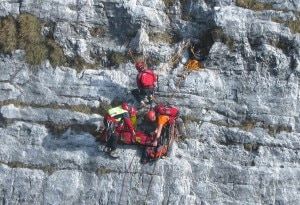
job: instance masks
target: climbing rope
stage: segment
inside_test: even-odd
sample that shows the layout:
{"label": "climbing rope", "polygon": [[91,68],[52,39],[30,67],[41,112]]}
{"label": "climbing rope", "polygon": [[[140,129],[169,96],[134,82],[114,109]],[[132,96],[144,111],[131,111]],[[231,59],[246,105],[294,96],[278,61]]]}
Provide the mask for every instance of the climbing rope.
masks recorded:
{"label": "climbing rope", "polygon": [[156,72],[158,76],[159,75],[163,72],[164,72],[169,68],[175,64],[179,62],[180,58],[181,57],[183,52],[186,47],[190,45],[190,40],[188,40],[177,52],[176,54],[172,56],[170,60],[165,63],[163,67]]}
{"label": "climbing rope", "polygon": [[[170,60],[165,63],[156,73],[157,77],[158,76],[162,73],[166,71],[174,65],[179,62],[180,59],[185,48],[189,46],[190,46],[190,40],[188,40],[184,45],[180,47],[178,51],[170,58]],[[178,92],[181,81],[185,78],[183,77],[181,77],[179,81],[179,83],[176,89],[175,93]],[[130,55],[134,62],[136,62],[136,60],[131,50],[132,49],[129,49]],[[191,65],[191,66],[195,67],[195,63],[194,61]],[[186,70],[185,68],[183,76],[185,76]],[[143,54],[143,58],[145,62],[145,58]],[[174,94],[173,94],[172,98],[176,95]],[[154,101],[156,102],[155,98]]]}
{"label": "climbing rope", "polygon": [[[171,57],[169,61],[168,61],[156,72],[157,76],[166,71],[174,65],[179,62],[180,59],[185,48],[191,45],[190,50],[194,57],[196,56],[195,51],[194,52],[195,47],[193,45],[192,47],[189,39],[183,46],[181,46],[179,50]],[[202,67],[199,61],[197,60],[189,60],[186,64],[184,68],[183,74],[181,74],[181,76],[179,80],[175,90],[171,96],[170,95],[169,99],[173,99],[177,94],[179,90],[180,86],[182,82],[185,78],[187,73],[191,71],[199,71]],[[135,63],[136,61],[134,55],[133,56],[132,52],[130,48],[130,54]],[[143,56],[144,61],[145,61],[145,57]]]}
{"label": "climbing rope", "polygon": [[[174,65],[179,62],[183,52],[186,47],[190,46],[190,41],[188,40],[184,45],[180,47],[180,48],[170,59],[170,60],[165,63],[156,73],[158,75],[166,71]],[[183,73],[173,94],[171,98],[175,97],[179,89],[180,85],[182,81],[185,77],[187,72],[192,71],[196,71],[200,69],[201,67],[200,62],[196,60],[189,60],[185,66],[184,69]],[[157,163],[155,163],[151,176],[151,178],[147,189],[147,193],[145,198],[144,203],[146,205],[149,195],[154,176],[156,175],[156,169]],[[125,180],[129,178],[124,176],[123,185],[124,193],[122,189],[120,200],[120,204],[126,204],[125,201],[126,192],[129,188],[124,187],[130,183],[125,181]],[[132,160],[128,169],[128,174],[130,174],[130,179],[131,181],[132,175],[130,171],[131,166],[137,152],[136,151],[134,156],[133,156]],[[135,64],[136,63],[136,59],[131,50],[132,49],[129,49],[130,55]],[[143,54],[143,59],[145,63],[145,57]],[[153,101],[156,102],[156,101],[153,97]],[[173,135],[172,137],[174,141],[175,140]],[[160,157],[156,160],[158,160],[162,157]],[[168,149],[170,148],[169,146]]]}
{"label": "climbing rope", "polygon": [[[150,181],[148,187],[146,197],[144,201],[144,205],[147,205],[147,201],[149,196],[150,190],[150,189],[154,176],[156,176],[156,168],[157,164],[156,162],[158,161],[156,161],[153,169]],[[173,132],[173,136],[169,139],[168,146],[168,148],[169,150],[172,145],[170,145],[171,140],[175,141],[173,140],[175,140],[174,136],[175,131],[172,132],[172,130],[171,132],[169,128],[167,131],[169,136],[172,135]],[[159,156],[160,157],[156,160],[158,160],[162,158],[162,156]],[[174,127],[170,129],[175,129],[175,127]]]}
{"label": "climbing rope", "polygon": [[201,65],[199,61],[197,60],[189,60],[185,66],[184,69],[184,71],[198,71],[201,67]]}
{"label": "climbing rope", "polygon": [[184,68],[183,74],[181,74],[181,76],[179,80],[175,90],[171,96],[170,95],[169,99],[173,99],[176,95],[177,96],[180,86],[182,82],[185,78],[187,73],[191,71],[196,71],[200,70],[201,66],[200,62],[197,60],[189,60],[186,64]]}
{"label": "climbing rope", "polygon": [[148,187],[146,197],[144,201],[144,205],[147,205],[147,202],[150,191],[150,189],[153,179],[154,175],[156,175],[156,167],[157,163],[155,163],[152,173],[152,174]]}
{"label": "climbing rope", "polygon": [[[130,174],[130,177],[126,177],[126,172],[124,175],[122,190],[120,197],[119,204],[123,205],[124,204],[128,204],[126,203],[127,195],[126,193],[129,189],[129,187],[128,187],[132,177],[131,167],[133,163],[135,157],[137,153],[137,150],[136,150],[131,161],[127,170],[127,174]],[[127,178],[127,182],[126,180]],[[124,193],[123,191],[124,189]]]}
{"label": "climbing rope", "polygon": [[134,63],[136,63],[136,59],[133,54],[131,49],[129,49],[129,52],[132,59]]}

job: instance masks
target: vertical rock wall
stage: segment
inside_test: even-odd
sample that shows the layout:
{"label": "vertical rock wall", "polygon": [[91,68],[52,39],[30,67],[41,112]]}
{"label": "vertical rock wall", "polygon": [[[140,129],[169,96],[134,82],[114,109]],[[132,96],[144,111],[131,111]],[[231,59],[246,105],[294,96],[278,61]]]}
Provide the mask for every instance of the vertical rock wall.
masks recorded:
{"label": "vertical rock wall", "polygon": [[[56,43],[62,47],[65,55],[70,59],[80,57],[90,64],[94,64],[96,68],[77,70],[68,66],[53,67],[48,59],[35,67],[26,63],[23,49],[0,55],[0,204],[254,204],[298,204],[300,183],[299,154],[300,147],[299,122],[299,83],[300,35],[288,28],[288,22],[299,22],[299,1],[260,1],[260,3],[271,3],[273,7],[260,10],[248,9],[237,6],[238,1],[111,1],[28,1],[14,2],[5,0],[0,3],[0,17],[29,13],[41,19],[43,31],[47,31],[49,25],[53,25],[53,37]],[[128,51],[130,47],[137,58],[144,56],[149,67],[159,73],[157,100],[169,101],[179,107],[188,132],[188,138],[176,141],[171,157],[144,166],[139,162],[142,152],[142,147],[124,145],[117,147],[122,156],[114,161],[99,149],[99,143],[95,141],[95,132],[102,124],[103,112],[112,101],[133,99],[128,91],[135,87],[135,69]],[[179,62],[174,64],[170,60],[186,41],[193,39],[207,51],[201,63],[204,68],[197,71],[184,72],[185,62],[192,57],[186,48],[179,54]],[[111,56],[127,55],[127,61],[113,64]]]}

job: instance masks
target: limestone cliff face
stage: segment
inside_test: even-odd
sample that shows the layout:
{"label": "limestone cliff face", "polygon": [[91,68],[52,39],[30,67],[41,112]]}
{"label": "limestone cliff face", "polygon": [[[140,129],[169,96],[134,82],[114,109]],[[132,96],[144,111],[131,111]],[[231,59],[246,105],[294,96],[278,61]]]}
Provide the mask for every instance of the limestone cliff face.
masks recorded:
{"label": "limestone cliff face", "polygon": [[[0,5],[0,17],[12,16],[16,18],[26,12],[38,17],[42,23],[41,35],[51,30],[56,43],[62,47],[65,56],[70,59],[80,57],[89,65],[94,65],[94,69],[83,68],[75,70],[71,65],[55,66],[48,60],[34,66],[27,63],[25,57],[26,51],[19,49],[0,56],[0,204],[195,204],[298,204],[300,200],[300,137],[299,114],[300,34],[290,26],[299,24],[300,0],[277,0],[256,2],[256,9],[245,6],[244,1],[214,0],[169,1],[151,0],[86,0],[69,1],[58,0],[50,1],[27,0],[19,1],[1,0]],[[170,101],[180,108],[188,133],[188,138],[175,144],[171,157],[159,160],[154,164],[140,165],[141,151],[140,147],[119,145],[118,149],[123,156],[114,161],[98,149],[99,143],[95,141],[95,130],[101,126],[104,111],[113,100],[132,100],[129,90],[134,88],[136,71],[129,52],[129,48],[136,59],[145,59],[149,67],[159,73],[157,98],[161,101]],[[204,51],[205,59],[201,61],[203,69],[184,73],[184,65],[192,57],[185,45],[189,41],[198,43]],[[117,56],[124,58],[121,62],[116,60]],[[179,62],[173,61],[177,54]]]}

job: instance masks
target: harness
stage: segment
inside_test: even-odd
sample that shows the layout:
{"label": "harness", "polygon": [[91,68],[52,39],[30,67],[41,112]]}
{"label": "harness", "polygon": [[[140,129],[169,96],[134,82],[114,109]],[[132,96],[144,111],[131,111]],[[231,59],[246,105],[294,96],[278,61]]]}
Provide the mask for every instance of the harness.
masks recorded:
{"label": "harness", "polygon": [[171,137],[172,129],[172,125],[170,124],[168,124],[164,126],[163,125],[162,132],[161,136],[159,140],[160,140],[160,144],[163,145],[169,145],[170,140],[172,136]]}
{"label": "harness", "polygon": [[116,129],[115,123],[112,121],[108,121],[107,123],[108,125],[106,129],[107,129],[108,136],[112,136],[110,135],[113,134],[115,131],[115,127]]}

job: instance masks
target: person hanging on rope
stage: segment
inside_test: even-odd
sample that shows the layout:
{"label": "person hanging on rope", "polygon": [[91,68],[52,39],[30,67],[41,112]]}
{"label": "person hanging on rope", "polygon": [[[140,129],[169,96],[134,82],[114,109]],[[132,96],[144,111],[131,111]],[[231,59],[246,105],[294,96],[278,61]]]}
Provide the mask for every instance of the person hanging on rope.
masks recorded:
{"label": "person hanging on rope", "polygon": [[139,61],[139,62],[136,63],[135,66],[139,73],[137,74],[136,79],[137,89],[132,90],[131,92],[134,97],[140,104],[140,108],[145,107],[146,105],[145,101],[147,97],[153,98],[154,90],[156,86],[157,80],[157,75],[150,69],[144,67],[144,63]]}
{"label": "person hanging on rope", "polygon": [[132,124],[131,118],[133,120],[136,115],[136,109],[132,106],[127,103],[123,102],[120,106],[115,107],[108,110],[104,117],[104,118],[103,122],[105,127],[109,134],[107,144],[105,148],[104,149],[105,152],[109,153],[112,157],[116,158],[120,157],[116,150],[117,143],[119,138],[118,137],[117,133],[126,131],[131,133],[131,135],[135,135],[135,129],[133,124]]}

